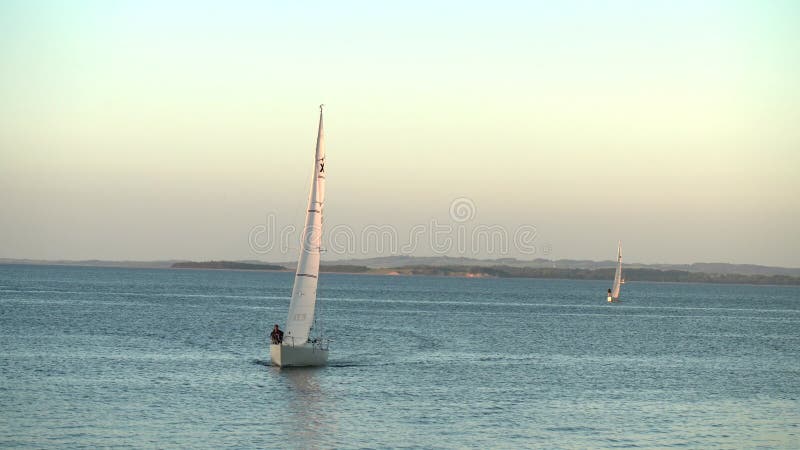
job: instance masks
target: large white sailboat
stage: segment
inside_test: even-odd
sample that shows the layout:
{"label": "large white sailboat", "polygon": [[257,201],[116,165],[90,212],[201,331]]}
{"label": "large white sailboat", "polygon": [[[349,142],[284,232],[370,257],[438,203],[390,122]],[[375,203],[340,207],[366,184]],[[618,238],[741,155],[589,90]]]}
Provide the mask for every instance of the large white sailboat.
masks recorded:
{"label": "large white sailboat", "polygon": [[618,243],[618,250],[617,265],[615,273],[613,285],[611,289],[609,289],[607,296],[607,302],[614,302],[618,301],[620,292],[621,281],[622,273],[622,261],[621,240]]}
{"label": "large white sailboat", "polygon": [[314,167],[311,183],[307,213],[302,238],[300,252],[284,335],[282,343],[270,345],[270,356],[273,364],[281,367],[298,366],[320,366],[326,364],[329,351],[327,339],[311,335],[315,322],[315,308],[317,296],[317,288],[322,237],[322,218],[325,194],[325,152],[323,124],[323,105],[320,105],[320,113]]}

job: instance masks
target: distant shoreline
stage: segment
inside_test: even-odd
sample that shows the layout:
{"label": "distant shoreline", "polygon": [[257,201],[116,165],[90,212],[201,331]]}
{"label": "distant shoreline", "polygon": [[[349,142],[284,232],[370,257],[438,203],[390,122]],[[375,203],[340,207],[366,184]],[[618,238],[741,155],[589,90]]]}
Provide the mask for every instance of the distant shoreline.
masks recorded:
{"label": "distant shoreline", "polygon": [[[409,265],[393,267],[369,267],[365,265],[349,264],[322,264],[319,272],[362,275],[409,276],[436,276],[462,278],[516,278],[582,280],[612,280],[614,269],[610,267],[592,269],[573,268],[522,267],[491,263],[484,260],[484,264],[464,265]],[[633,267],[622,269],[627,282],[652,282],[755,285],[800,286],[800,276],[701,272]],[[292,268],[278,264],[256,263],[237,261],[202,261],[108,262],[92,260],[88,261],[39,261],[0,259],[0,264],[45,265],[153,269],[202,270],[266,271],[277,272],[293,272]]]}
{"label": "distant shoreline", "polygon": [[232,270],[260,270],[277,271],[288,270],[284,266],[272,264],[258,264],[238,262],[228,261],[213,261],[199,262],[189,261],[187,262],[181,262],[173,263],[170,268],[179,269],[209,269]]}

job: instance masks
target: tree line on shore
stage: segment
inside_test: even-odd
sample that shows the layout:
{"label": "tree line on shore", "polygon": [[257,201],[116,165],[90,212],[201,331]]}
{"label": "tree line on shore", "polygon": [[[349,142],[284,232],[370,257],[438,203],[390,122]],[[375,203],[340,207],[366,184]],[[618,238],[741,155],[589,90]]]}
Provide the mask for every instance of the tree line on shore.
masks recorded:
{"label": "tree line on shore", "polygon": [[[334,264],[320,266],[320,272],[341,273],[411,275],[473,277],[566,279],[585,280],[611,280],[614,275],[614,268],[585,269],[567,268],[537,268],[500,265],[487,266],[473,265],[415,265],[386,268],[372,268],[361,265]],[[784,275],[766,275],[693,272],[678,270],[665,270],[641,268],[623,269],[626,282],[637,281],[739,284],[800,285],[800,277]],[[251,263],[227,261],[207,261],[205,262],[179,262],[172,265],[173,268],[192,269],[266,270],[286,271],[291,269],[281,265]]]}

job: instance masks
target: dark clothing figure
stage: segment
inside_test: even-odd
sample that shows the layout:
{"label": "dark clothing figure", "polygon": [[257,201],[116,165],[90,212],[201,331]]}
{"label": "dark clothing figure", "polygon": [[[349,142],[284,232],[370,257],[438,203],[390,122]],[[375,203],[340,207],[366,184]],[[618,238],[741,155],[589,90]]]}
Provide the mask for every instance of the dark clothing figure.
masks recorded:
{"label": "dark clothing figure", "polygon": [[281,344],[282,342],[284,333],[280,330],[278,325],[276,323],[273,330],[270,335],[272,344]]}

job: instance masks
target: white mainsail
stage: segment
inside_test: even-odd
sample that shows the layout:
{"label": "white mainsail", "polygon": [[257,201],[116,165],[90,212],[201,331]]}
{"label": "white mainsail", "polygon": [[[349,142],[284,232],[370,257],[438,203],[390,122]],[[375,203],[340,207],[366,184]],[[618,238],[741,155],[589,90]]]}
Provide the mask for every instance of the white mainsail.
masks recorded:
{"label": "white mainsail", "polygon": [[317,287],[322,237],[322,219],[325,191],[325,148],[324,141],[322,105],[320,105],[320,115],[314,165],[305,224],[302,236],[300,253],[292,295],[286,325],[286,334],[283,341],[300,345],[308,341],[311,328],[314,322],[314,315],[317,293]]}
{"label": "white mainsail", "polygon": [[613,299],[617,299],[619,297],[621,280],[622,268],[622,261],[621,244],[621,240],[618,243],[618,255],[617,266],[614,279],[611,296]]}

